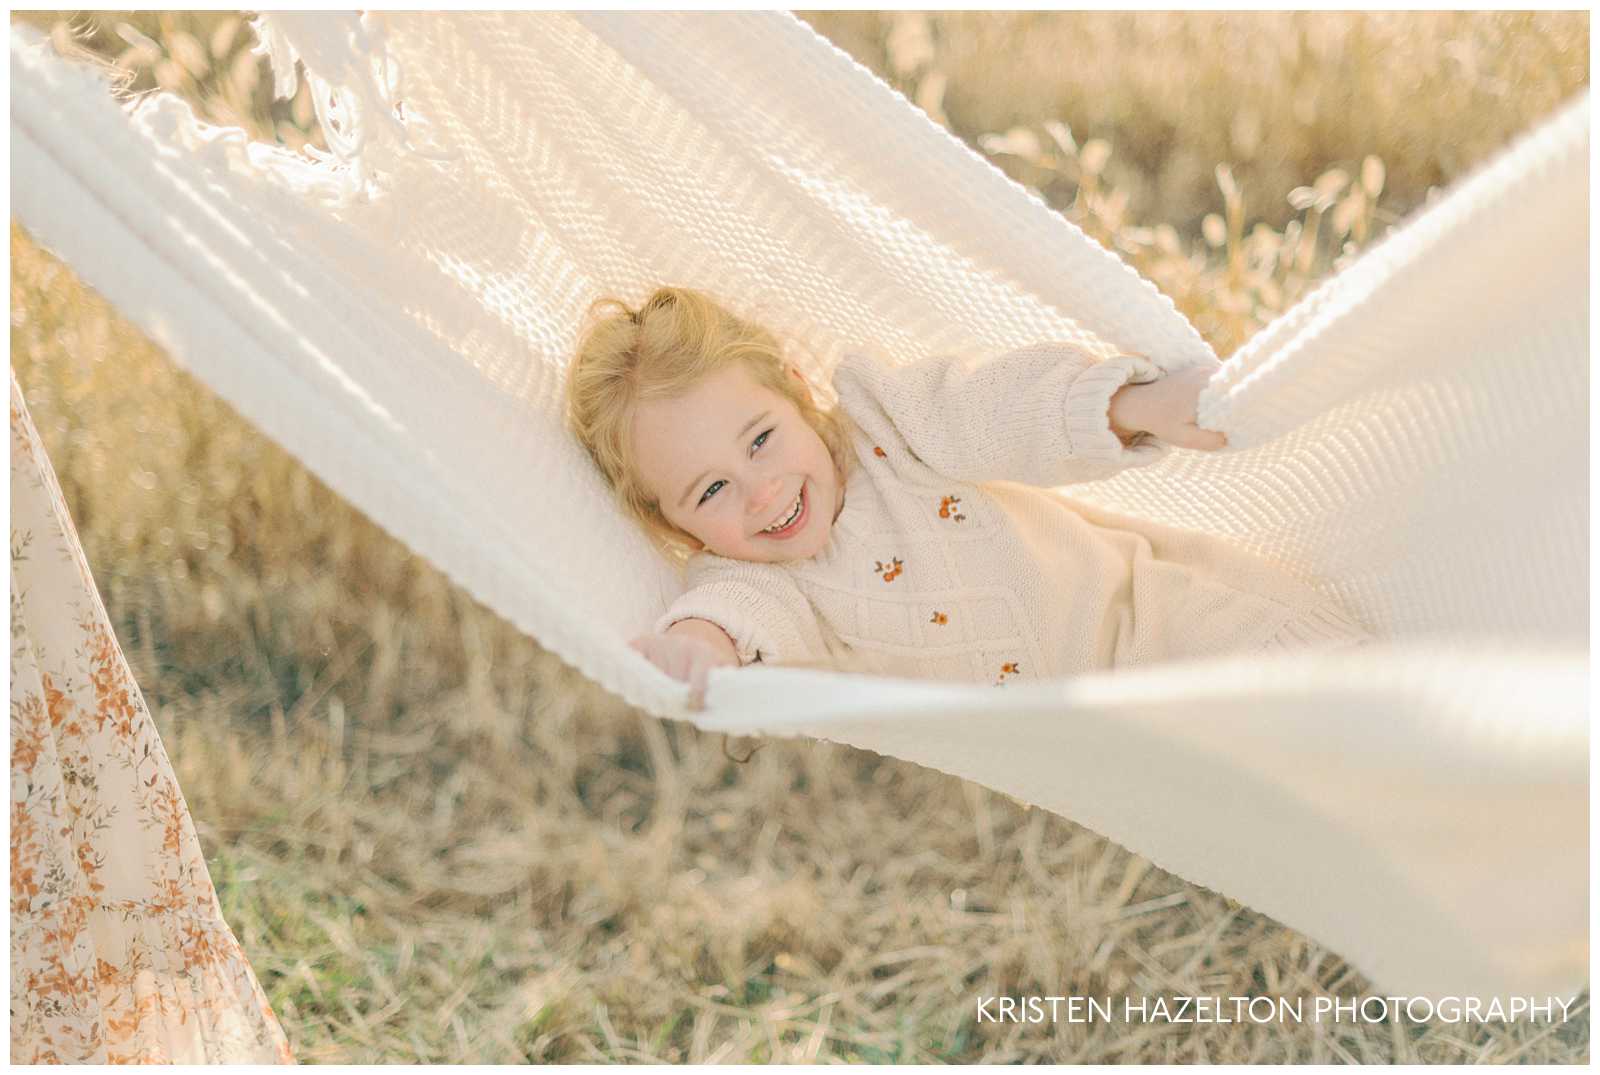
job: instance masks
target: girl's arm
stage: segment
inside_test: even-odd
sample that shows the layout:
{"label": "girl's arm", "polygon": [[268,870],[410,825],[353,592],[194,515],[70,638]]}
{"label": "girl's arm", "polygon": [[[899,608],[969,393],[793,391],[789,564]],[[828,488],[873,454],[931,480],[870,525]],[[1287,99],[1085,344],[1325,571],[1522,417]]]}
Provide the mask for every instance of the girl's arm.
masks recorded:
{"label": "girl's arm", "polygon": [[707,676],[711,668],[740,665],[735,645],[725,631],[710,621],[689,617],[674,623],[663,633],[647,635],[635,639],[629,644],[667,674],[690,685],[689,706],[695,711],[703,708]]}
{"label": "girl's arm", "polygon": [[[1117,418],[1145,425],[1158,424],[1169,434],[1179,427],[1168,414],[1189,392],[1196,396],[1210,370],[1180,371],[1182,380],[1171,386],[1154,387],[1165,378],[1162,369],[1142,356],[1122,355],[1101,361],[1070,343],[1041,343],[977,362],[951,357],[932,357],[897,368],[860,356],[848,356],[837,369],[834,380],[842,402],[864,431],[875,438],[899,436],[916,457],[938,474],[964,481],[1008,480],[1046,487],[1105,478],[1127,467],[1149,464],[1164,455],[1167,446],[1133,434],[1158,431],[1129,424],[1113,429],[1112,399],[1118,398]],[[1171,441],[1191,447],[1205,447],[1198,442]],[[1163,417],[1160,423],[1148,422],[1158,410]],[[1152,386],[1135,394],[1133,386]]]}
{"label": "girl's arm", "polygon": [[776,565],[741,562],[704,554],[690,560],[688,588],[656,623],[654,634],[634,641],[633,646],[669,674],[691,683],[691,706],[698,709],[703,702],[705,675],[711,667],[748,664],[754,661],[795,663],[827,661],[828,651],[816,613],[787,572]]}

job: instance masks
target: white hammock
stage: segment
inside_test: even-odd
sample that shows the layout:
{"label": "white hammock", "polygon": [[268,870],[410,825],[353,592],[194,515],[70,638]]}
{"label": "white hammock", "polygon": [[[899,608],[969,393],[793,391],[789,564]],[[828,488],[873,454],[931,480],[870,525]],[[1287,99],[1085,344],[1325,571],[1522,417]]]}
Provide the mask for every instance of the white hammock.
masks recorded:
{"label": "white hammock", "polygon": [[1387,641],[1357,654],[1216,661],[989,689],[779,669],[719,673],[704,714],[685,713],[682,690],[626,647],[679,591],[679,579],[622,517],[559,419],[560,382],[586,303],[600,292],[640,298],[658,281],[705,288],[800,344],[826,369],[849,347],[901,362],[945,350],[993,352],[1050,337],[1147,353],[1169,366],[1211,359],[1201,337],[1154,287],[927,120],[865,70],[786,14],[274,15],[265,33],[282,83],[299,53],[338,159],[315,164],[195,121],[185,103],[161,94],[124,113],[94,78],[12,32],[12,207],[25,226],[201,378],[359,508],[585,675],[652,713],[742,734],[804,735],[863,747],[963,776],[1082,822],[1184,877],[1222,891],[1330,945],[1391,994],[1573,994],[1587,983],[1587,97],[1429,208],[1257,337],[1225,366],[1202,401],[1202,423],[1227,432],[1234,451],[1175,454],[1155,466],[1072,492],[1120,511],[1224,535],[1322,585]]}

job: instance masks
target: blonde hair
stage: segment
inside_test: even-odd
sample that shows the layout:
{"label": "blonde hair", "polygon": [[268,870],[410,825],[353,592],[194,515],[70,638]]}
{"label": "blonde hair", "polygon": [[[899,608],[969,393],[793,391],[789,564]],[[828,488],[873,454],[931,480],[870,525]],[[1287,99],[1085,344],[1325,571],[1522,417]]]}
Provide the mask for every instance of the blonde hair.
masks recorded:
{"label": "blonde hair", "polygon": [[591,304],[585,318],[594,321],[583,334],[567,375],[567,421],[587,450],[616,495],[621,508],[637,520],[667,555],[680,559],[701,548],[698,542],[668,521],[634,469],[631,436],[633,413],[640,402],[680,396],[706,377],[739,362],[757,383],[789,400],[826,446],[842,482],[847,473],[850,457],[846,419],[839,411],[818,408],[805,384],[790,373],[777,338],[765,328],[735,315],[704,293],[684,288],[660,287],[636,311],[617,298],[601,298]]}

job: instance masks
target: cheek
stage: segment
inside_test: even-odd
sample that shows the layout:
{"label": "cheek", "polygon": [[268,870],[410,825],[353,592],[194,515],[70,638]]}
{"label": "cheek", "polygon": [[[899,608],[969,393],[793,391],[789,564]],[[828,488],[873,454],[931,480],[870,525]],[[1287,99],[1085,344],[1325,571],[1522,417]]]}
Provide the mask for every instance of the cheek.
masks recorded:
{"label": "cheek", "polygon": [[704,525],[704,531],[710,539],[726,543],[744,537],[740,521],[736,514],[727,510],[722,510],[708,516]]}
{"label": "cheek", "polygon": [[814,466],[820,471],[824,472],[830,479],[836,477],[836,469],[832,456],[820,435],[813,434],[812,456]]}
{"label": "cheek", "polygon": [[680,515],[676,517],[669,517],[669,522],[681,531],[703,541],[705,533],[703,522],[700,518],[690,515]]}
{"label": "cheek", "polygon": [[698,512],[682,514],[675,519],[669,519],[676,527],[705,545],[713,545],[725,542],[734,529],[724,517],[725,513],[715,509],[711,504],[708,504]]}
{"label": "cheek", "polygon": [[662,520],[670,527],[680,532],[694,537],[698,537],[695,531],[692,518],[682,513],[674,512],[658,508]]}

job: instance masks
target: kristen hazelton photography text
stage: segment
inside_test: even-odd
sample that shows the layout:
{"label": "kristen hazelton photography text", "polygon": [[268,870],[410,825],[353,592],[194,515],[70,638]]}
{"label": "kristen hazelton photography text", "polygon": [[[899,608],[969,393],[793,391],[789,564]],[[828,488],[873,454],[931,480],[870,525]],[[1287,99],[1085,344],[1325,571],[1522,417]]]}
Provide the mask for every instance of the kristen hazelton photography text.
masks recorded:
{"label": "kristen hazelton photography text", "polygon": [[[1389,997],[1326,946],[1221,894],[1164,871],[1082,825],[910,763],[826,742],[739,741],[647,716],[593,685],[379,528],[184,371],[13,221],[11,364],[60,483],[107,611],[169,753],[225,915],[299,1061],[317,1063],[727,1062],[1580,1063],[1589,1059],[1589,997]],[[1223,359],[1386,233],[1588,85],[1588,14],[1514,12],[1203,14],[822,12],[800,17],[966,144],[1156,283]],[[327,148],[307,83],[282,101],[243,13],[14,13],[65,52],[116,67],[124,96],[179,93],[204,120],[289,148]]]}
{"label": "kristen hazelton photography text", "polygon": [[976,1006],[978,1023],[1089,1023],[1098,1022],[1198,1024],[1273,1023],[1314,1021],[1384,1023],[1405,1019],[1415,1024],[1437,1019],[1444,1023],[1479,1022],[1506,1022],[1527,1018],[1565,1023],[1571,1018],[1575,1002],[1559,997],[1514,996],[1509,998],[1376,996],[1356,997],[1316,996],[1308,1003],[1305,997],[1233,996],[1175,996],[1133,997],[1048,995],[980,997]]}

